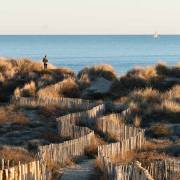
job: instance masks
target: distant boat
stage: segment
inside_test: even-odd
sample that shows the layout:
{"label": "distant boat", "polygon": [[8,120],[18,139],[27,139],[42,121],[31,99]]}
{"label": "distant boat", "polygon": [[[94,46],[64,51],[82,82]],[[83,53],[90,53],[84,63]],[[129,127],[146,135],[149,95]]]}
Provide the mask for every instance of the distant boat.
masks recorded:
{"label": "distant boat", "polygon": [[158,38],[159,36],[158,32],[155,32],[154,34],[154,38]]}

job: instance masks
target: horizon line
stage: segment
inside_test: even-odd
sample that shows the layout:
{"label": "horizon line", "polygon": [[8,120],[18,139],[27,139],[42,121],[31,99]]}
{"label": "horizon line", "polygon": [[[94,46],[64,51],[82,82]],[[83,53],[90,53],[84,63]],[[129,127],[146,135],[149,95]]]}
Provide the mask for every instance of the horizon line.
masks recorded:
{"label": "horizon line", "polygon": [[[151,36],[155,35],[153,33],[151,34],[147,33],[149,34],[0,34],[0,36],[144,36],[142,35],[147,36]],[[166,34],[159,34],[159,36],[163,36],[172,35],[170,36],[176,35],[180,35],[180,33],[168,33]]]}

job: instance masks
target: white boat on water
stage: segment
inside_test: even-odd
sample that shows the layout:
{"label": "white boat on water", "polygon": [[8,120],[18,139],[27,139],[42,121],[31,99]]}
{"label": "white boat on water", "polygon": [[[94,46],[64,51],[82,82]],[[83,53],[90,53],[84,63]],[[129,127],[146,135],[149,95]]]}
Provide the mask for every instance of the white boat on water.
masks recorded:
{"label": "white boat on water", "polygon": [[158,38],[159,36],[158,32],[155,32],[154,34],[154,38]]}

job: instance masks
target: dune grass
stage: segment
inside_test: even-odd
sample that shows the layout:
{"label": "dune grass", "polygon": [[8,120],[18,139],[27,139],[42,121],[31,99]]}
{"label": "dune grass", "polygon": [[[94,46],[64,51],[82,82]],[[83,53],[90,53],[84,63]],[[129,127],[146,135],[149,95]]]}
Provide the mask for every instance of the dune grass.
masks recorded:
{"label": "dune grass", "polygon": [[78,74],[77,76],[80,81],[88,84],[89,82],[94,80],[99,77],[102,77],[108,80],[112,80],[116,78],[116,74],[115,71],[111,65],[105,64],[100,64],[102,65],[97,65],[90,67],[86,67],[81,70]]}
{"label": "dune grass", "polygon": [[10,165],[17,164],[18,164],[20,160],[21,163],[25,163],[33,161],[34,159],[33,154],[32,156],[29,152],[22,148],[20,148],[5,146],[7,147],[1,147],[0,150],[0,159],[5,159],[6,161],[8,160],[10,161]]}
{"label": "dune grass", "polygon": [[[165,92],[161,92],[155,89],[151,88],[146,88],[138,90],[135,90],[130,93],[124,101],[124,103],[128,105],[131,108],[132,112],[132,116],[135,117],[136,115],[141,117],[141,121],[142,125],[147,125],[151,122],[161,122],[178,123],[178,118],[180,114],[180,96],[179,98],[180,85],[177,85]],[[132,120],[133,122],[133,117]]]}
{"label": "dune grass", "polygon": [[6,124],[7,123],[16,124],[25,125],[29,123],[29,119],[21,112],[14,106],[12,105],[8,105],[10,106],[1,106],[0,109],[0,125]]}
{"label": "dune grass", "polygon": [[74,79],[70,78],[68,78],[61,82],[59,82],[55,84],[47,86],[46,87],[41,89],[37,92],[37,96],[40,97],[57,97],[55,98],[62,97],[73,97],[71,98],[79,97],[80,93],[80,91],[78,85]]}

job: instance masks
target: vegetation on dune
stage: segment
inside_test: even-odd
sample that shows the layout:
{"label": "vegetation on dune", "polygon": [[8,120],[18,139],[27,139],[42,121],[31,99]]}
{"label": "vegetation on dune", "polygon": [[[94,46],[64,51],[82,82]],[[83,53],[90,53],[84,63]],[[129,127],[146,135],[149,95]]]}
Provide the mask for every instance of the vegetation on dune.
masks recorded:
{"label": "vegetation on dune", "polygon": [[[106,98],[115,100],[128,105],[132,110],[132,121],[136,126],[145,125],[153,121],[157,122],[161,121],[174,123],[178,122],[178,117],[180,114],[180,82],[178,79],[180,72],[180,66],[178,65],[169,67],[164,64],[159,64],[145,68],[136,68],[127,72],[128,73],[118,79],[112,66],[104,64],[90,67],[86,67],[79,72],[77,76],[71,69],[65,68],[55,68],[51,65],[48,65],[49,69],[45,71],[43,68],[43,64],[24,59],[20,60],[8,60],[2,59],[0,62],[0,77],[2,85],[0,89],[0,97],[5,98],[8,93],[9,97],[13,94],[17,97],[60,97],[83,98],[84,90],[91,85],[91,82],[100,77],[113,82],[110,90]],[[87,98],[95,98],[96,96],[90,94]],[[100,95],[98,97],[104,97]]]}
{"label": "vegetation on dune", "polygon": [[7,123],[10,124],[17,124],[24,125],[29,123],[29,119],[21,112],[14,106],[12,105],[8,105],[10,106],[1,106],[0,109],[0,125],[7,124]]}
{"label": "vegetation on dune", "polygon": [[17,87],[14,92],[15,97],[30,97],[35,96],[36,90],[36,86],[34,81],[29,82],[31,83],[27,83],[21,88]]}
{"label": "vegetation on dune", "polygon": [[27,59],[14,60],[2,59],[1,57],[0,62],[0,86],[1,84],[0,93],[0,100],[7,101],[10,96],[14,93],[15,96],[24,96],[22,97],[36,96],[37,91],[49,85],[51,85],[59,82],[65,79],[66,78],[75,78],[75,74],[71,69],[67,68],[57,68],[54,66],[50,64],[48,64],[48,70],[44,70],[43,68],[43,64],[41,63],[32,61]]}
{"label": "vegetation on dune", "polygon": [[179,67],[178,65],[170,67],[168,67],[162,64],[159,64],[155,66],[142,69],[135,69],[130,71],[125,75],[118,80],[114,81],[111,90],[112,97],[115,99],[115,102],[123,103],[128,105],[132,112],[130,118],[129,117],[130,122],[136,124],[141,124],[135,120],[136,115],[140,117],[142,126],[151,126],[151,122],[174,123],[179,123],[180,107],[180,81],[178,78],[180,74]]}
{"label": "vegetation on dune", "polygon": [[46,87],[41,89],[37,92],[37,96],[40,97],[51,97],[53,98],[57,97],[55,98],[62,97],[68,97],[75,98],[79,97],[80,93],[78,85],[75,80],[76,79],[69,78],[67,79],[66,79],[62,81],[52,85],[46,86]]}
{"label": "vegetation on dune", "polygon": [[[178,65],[169,67],[164,64],[158,64],[150,67],[142,68],[136,68],[128,72],[123,76],[118,79],[112,66],[104,64],[90,67],[85,67],[76,75],[71,69],[65,68],[55,68],[51,65],[48,65],[49,69],[47,70],[43,70],[43,64],[24,59],[20,60],[8,60],[2,59],[0,62],[0,77],[2,85],[0,89],[0,98],[4,98],[13,94],[17,97],[61,97],[80,98],[84,97],[84,90],[91,85],[92,81],[99,77],[112,81],[111,88],[106,96],[106,99],[112,99],[118,102],[118,101],[127,105],[132,109],[132,121],[135,126],[147,125],[151,122],[167,122],[174,123],[178,122],[178,117],[180,114],[180,82],[178,79],[180,72],[180,66]],[[91,99],[97,97],[90,93],[87,97]],[[99,97],[104,98],[103,94],[98,96]]]}
{"label": "vegetation on dune", "polygon": [[177,66],[169,67],[165,64],[161,64],[163,63],[159,64],[156,66],[156,68],[157,74],[163,76],[170,77],[174,77],[179,78],[180,76],[180,66],[179,64],[175,65]]}
{"label": "vegetation on dune", "polygon": [[81,79],[86,75],[89,79],[91,81],[97,78],[98,77],[102,77],[106,79],[111,80],[115,78],[116,78],[116,74],[115,71],[111,65],[103,64],[99,65],[97,65],[90,67],[86,67],[81,70],[78,74],[78,78]]}
{"label": "vegetation on dune", "polygon": [[[171,154],[166,153],[166,149],[167,150],[170,144],[170,146],[172,145],[171,142],[167,141],[160,142],[150,141],[147,140],[145,144],[142,147],[141,151],[126,151],[128,152],[124,153],[124,156],[122,156],[116,155],[111,157],[113,163],[129,163],[133,161],[138,161],[142,163],[145,168],[149,163],[150,162],[161,160],[169,159],[173,157]],[[161,143],[161,147],[160,145]]]}
{"label": "vegetation on dune", "polygon": [[166,92],[161,92],[155,89],[149,88],[142,89],[140,90],[136,90],[132,91],[124,101],[125,104],[128,104],[132,111],[132,120],[133,122],[133,117],[137,116],[135,115],[141,116],[142,120],[141,121],[142,125],[147,125],[152,122],[178,123],[179,121],[178,116],[179,118],[180,112],[180,100],[179,95],[180,89],[180,85],[177,85],[173,87],[173,88]]}
{"label": "vegetation on dune", "polygon": [[29,152],[22,148],[19,148],[6,146],[5,147],[1,147],[0,150],[0,159],[10,160],[8,161],[10,161],[10,165],[18,164],[19,162],[23,163],[30,162],[34,160],[34,158]]}
{"label": "vegetation on dune", "polygon": [[[28,59],[21,59],[17,60],[1,58],[0,61],[0,71],[2,80],[8,80],[12,78],[16,75],[18,78],[18,74],[20,76],[23,74],[35,71],[41,71],[43,70],[43,66],[42,63],[32,61]],[[55,67],[53,65],[49,65],[49,69],[54,69]]]}
{"label": "vegetation on dune", "polygon": [[159,124],[154,125],[150,128],[150,132],[152,136],[157,137],[167,137],[171,135],[172,133],[171,129],[165,124],[161,123],[157,123]]}
{"label": "vegetation on dune", "polygon": [[105,64],[100,64],[102,65],[97,65],[90,67],[86,67],[81,70],[78,74],[77,76],[79,84],[80,84],[81,89],[87,88],[91,83],[93,81],[97,78],[103,78],[111,81],[115,79],[116,79],[116,75],[115,71],[112,66]]}
{"label": "vegetation on dune", "polygon": [[158,64],[155,66],[144,68],[136,68],[127,72],[127,74],[121,77],[115,81],[114,82],[112,86],[111,91],[112,95],[116,98],[119,97],[126,96],[131,92],[134,90],[141,89],[148,87],[151,87],[160,91],[166,91],[170,88],[171,88],[175,85],[180,83],[180,81],[176,78],[180,77],[180,69],[179,65],[169,67],[162,64]]}
{"label": "vegetation on dune", "polygon": [[92,81],[93,81],[97,78],[103,78],[112,81],[113,83],[109,92],[109,97],[118,98],[126,96],[130,93],[135,90],[144,88],[151,87],[160,91],[165,91],[178,83],[177,81],[173,81],[172,78],[179,78],[180,67],[178,66],[169,67],[163,64],[158,64],[158,65],[145,68],[136,68],[127,72],[127,74],[123,76],[118,79],[116,75],[115,70],[109,65],[105,64],[88,67],[83,68],[77,75],[69,68],[56,68],[49,64],[48,66],[48,70],[43,70],[43,64],[41,63],[31,61],[27,59],[15,60],[8,60],[2,59],[0,62],[0,83],[2,84],[2,88],[0,91],[6,92],[5,96],[1,97],[3,100],[6,96],[6,93],[9,97],[15,89],[15,95],[22,96],[36,96],[40,92],[48,90],[53,88],[53,86],[58,87],[64,79],[69,79],[69,83],[70,87],[66,87],[68,83],[64,83],[64,88],[60,87],[62,92],[58,93],[56,91],[55,96],[59,95],[65,97],[81,97],[81,91],[85,89],[90,86]]}
{"label": "vegetation on dune", "polygon": [[[108,99],[109,111],[106,111],[106,116],[98,118],[93,128],[97,134],[96,138],[92,139],[93,143],[85,148],[85,154],[93,158],[97,156],[98,146],[110,142],[117,142],[118,140],[116,133],[110,130],[106,130],[106,133],[98,131],[98,122],[109,123],[112,125],[117,126],[126,121],[138,128],[143,127],[147,128],[146,135],[149,139],[152,138],[163,141],[152,142],[148,141],[141,151],[127,152],[123,157],[115,156],[111,157],[113,163],[126,163],[137,160],[146,163],[150,160],[161,160],[171,157],[170,154],[175,155],[179,155],[179,140],[180,134],[174,131],[174,127],[179,124],[180,108],[180,65],[169,67],[164,64],[158,64],[154,66],[145,68],[134,68],[118,79],[112,66],[106,64],[83,68],[77,75],[70,69],[66,68],[56,68],[52,65],[48,65],[48,70],[43,70],[43,64],[24,59],[20,60],[12,60],[0,59],[0,103],[3,99],[7,103],[11,96],[19,97],[52,98],[68,97],[69,98],[85,98],[84,93],[91,85],[91,91],[93,82],[98,83],[97,79],[104,79],[110,83],[110,88],[106,94],[96,96],[90,92],[89,99]],[[79,112],[83,110],[74,107],[68,109],[62,104],[56,105],[50,105],[37,108],[33,110],[29,110],[32,114],[28,115],[28,109],[20,109],[14,105],[8,105],[0,106],[0,133],[5,135],[4,141],[9,137],[13,139],[13,136],[21,138],[21,134],[26,139],[21,142],[27,141],[31,151],[30,147],[35,144],[40,145],[51,143],[59,143],[65,140],[57,135],[57,123],[54,118],[74,112]],[[18,161],[27,162],[34,160],[33,156],[25,150],[20,148],[8,147],[2,146],[0,149],[0,158],[5,158],[18,164]],[[127,119],[121,119],[107,113],[122,112],[123,107],[128,107],[130,111]],[[54,164],[47,158],[47,167],[53,171],[58,170],[59,164]],[[117,102],[116,110],[119,106],[119,110],[115,111],[112,107]],[[72,159],[67,159],[67,164],[72,164]],[[21,146],[27,148],[27,143]],[[97,160],[97,166],[101,166]],[[176,149],[173,152],[172,148]]]}

